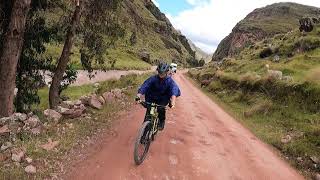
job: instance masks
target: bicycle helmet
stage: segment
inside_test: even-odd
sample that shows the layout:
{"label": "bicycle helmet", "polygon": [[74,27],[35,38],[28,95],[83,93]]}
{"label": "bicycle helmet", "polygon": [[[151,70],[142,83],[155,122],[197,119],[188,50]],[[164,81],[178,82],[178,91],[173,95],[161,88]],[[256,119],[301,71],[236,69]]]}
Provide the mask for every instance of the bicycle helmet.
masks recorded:
{"label": "bicycle helmet", "polygon": [[163,62],[160,62],[158,66],[157,65],[157,69],[158,73],[162,74],[168,72],[170,67],[167,63]]}

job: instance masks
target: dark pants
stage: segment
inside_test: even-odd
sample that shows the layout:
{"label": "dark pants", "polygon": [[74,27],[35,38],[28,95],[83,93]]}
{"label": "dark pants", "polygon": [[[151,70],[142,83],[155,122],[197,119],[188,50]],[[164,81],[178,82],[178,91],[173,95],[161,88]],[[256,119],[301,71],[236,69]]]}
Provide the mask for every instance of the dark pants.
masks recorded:
{"label": "dark pants", "polygon": [[[158,117],[160,122],[158,123],[164,123],[166,118],[166,110],[163,108],[159,108],[157,109],[158,113]],[[145,121],[147,121],[150,117],[150,111],[151,109],[152,108],[148,107],[146,113],[144,122]],[[165,106],[168,105],[168,102],[155,102],[156,104]]]}

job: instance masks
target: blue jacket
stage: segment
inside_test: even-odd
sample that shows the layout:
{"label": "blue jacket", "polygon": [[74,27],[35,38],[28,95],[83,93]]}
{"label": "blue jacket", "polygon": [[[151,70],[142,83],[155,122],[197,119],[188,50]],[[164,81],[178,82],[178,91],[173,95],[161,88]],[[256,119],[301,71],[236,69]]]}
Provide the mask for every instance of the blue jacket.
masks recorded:
{"label": "blue jacket", "polygon": [[141,86],[138,91],[139,94],[145,95],[146,101],[149,102],[154,102],[162,104],[168,104],[171,97],[171,96],[175,96],[177,97],[181,95],[180,89],[173,79],[169,76],[164,79],[161,80],[158,75],[156,75],[147,79]]}

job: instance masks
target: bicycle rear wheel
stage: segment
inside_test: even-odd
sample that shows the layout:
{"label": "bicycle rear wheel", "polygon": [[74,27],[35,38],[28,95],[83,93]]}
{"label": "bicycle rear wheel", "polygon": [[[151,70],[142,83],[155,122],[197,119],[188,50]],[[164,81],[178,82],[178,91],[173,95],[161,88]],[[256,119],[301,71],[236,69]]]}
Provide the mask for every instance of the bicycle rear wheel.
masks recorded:
{"label": "bicycle rear wheel", "polygon": [[134,148],[134,160],[136,165],[140,165],[144,160],[145,159],[149,149],[151,141],[149,138],[149,133],[151,133],[151,129],[152,125],[150,122],[151,121],[147,121],[143,123],[142,127],[141,127],[137,138],[136,139],[135,145]]}

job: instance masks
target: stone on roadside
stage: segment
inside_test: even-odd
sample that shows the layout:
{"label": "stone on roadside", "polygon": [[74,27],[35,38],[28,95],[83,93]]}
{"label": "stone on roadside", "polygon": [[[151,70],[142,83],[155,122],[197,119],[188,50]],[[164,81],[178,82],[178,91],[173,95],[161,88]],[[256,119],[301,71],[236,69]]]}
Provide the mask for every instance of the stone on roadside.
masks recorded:
{"label": "stone on roadside", "polygon": [[6,143],[2,144],[1,149],[1,151],[4,151],[12,147],[12,143],[10,142],[4,142]]}
{"label": "stone on roadside", "polygon": [[98,96],[100,97],[98,98],[100,103],[103,105],[107,102],[105,100],[102,96]]}
{"label": "stone on roadside", "polygon": [[33,115],[33,116],[29,118],[24,122],[25,124],[26,125],[31,128],[34,128],[38,126],[41,122],[37,116],[35,115]]}
{"label": "stone on roadside", "polygon": [[313,156],[309,158],[314,162],[314,163],[319,164],[320,162],[319,158],[315,157],[317,156]]}
{"label": "stone on roadside", "polygon": [[54,110],[50,109],[48,109],[44,111],[44,114],[47,119],[52,120],[55,122],[59,122],[62,117],[62,115],[58,112]]}
{"label": "stone on roadside", "polygon": [[24,122],[23,121],[27,120],[27,115],[22,113],[15,113],[12,115],[14,120],[20,121]]}
{"label": "stone on roadside", "polygon": [[28,164],[31,164],[33,160],[34,159],[32,159],[28,157],[25,158],[25,159]]}
{"label": "stone on roadside", "polygon": [[105,100],[107,103],[110,102],[114,101],[115,97],[113,93],[111,92],[107,92],[103,93],[103,96]]}
{"label": "stone on roadside", "polygon": [[289,144],[287,143],[291,142],[292,138],[290,135],[286,135],[286,136],[281,138],[281,142],[284,144]]}
{"label": "stone on roadside", "polygon": [[35,174],[37,171],[36,167],[33,166],[33,165],[29,165],[25,168],[25,172],[29,174]]}
{"label": "stone on roadside", "polygon": [[101,110],[102,109],[102,105],[97,96],[95,95],[93,95],[89,100],[89,106],[95,109],[97,109]]}
{"label": "stone on roadside", "polygon": [[23,150],[19,149],[16,149],[12,151],[12,156],[11,157],[12,161],[17,162],[21,162],[22,158],[24,157],[25,153]]}
{"label": "stone on roadside", "polygon": [[8,125],[3,125],[5,126],[0,127],[0,135],[1,135],[5,134],[10,133],[10,129],[9,129]]}
{"label": "stone on roadside", "polygon": [[71,101],[63,101],[61,104],[61,106],[65,108],[72,109],[74,105],[75,104]]}

